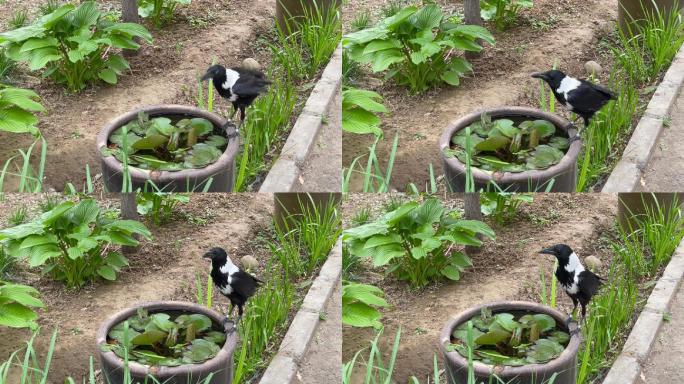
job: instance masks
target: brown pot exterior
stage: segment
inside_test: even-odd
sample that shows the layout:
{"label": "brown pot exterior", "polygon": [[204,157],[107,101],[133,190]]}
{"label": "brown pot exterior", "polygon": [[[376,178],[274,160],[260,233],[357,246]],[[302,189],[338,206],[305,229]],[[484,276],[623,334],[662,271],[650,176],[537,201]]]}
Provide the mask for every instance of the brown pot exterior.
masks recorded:
{"label": "brown pot exterior", "polygon": [[[473,176],[476,190],[487,190],[490,181],[494,181],[501,189],[511,192],[545,192],[550,181],[554,178],[554,183],[549,192],[574,192],[576,188],[577,170],[577,161],[582,145],[581,140],[574,140],[565,155],[558,164],[543,170],[533,170],[516,173],[506,172],[488,172],[472,167]],[[440,138],[439,143],[445,174],[450,190],[454,192],[465,192],[466,168],[457,158],[444,156],[444,151],[451,147],[451,138],[460,130],[481,119],[483,113],[489,114],[493,119],[508,118],[517,122],[526,119],[544,119],[554,124],[556,128],[568,132],[569,137],[575,136],[576,131],[571,126],[570,122],[562,117],[535,109],[522,107],[500,107],[491,109],[474,112],[450,124]]]}
{"label": "brown pot exterior", "polygon": [[[577,332],[571,338],[566,348],[559,357],[544,364],[533,364],[517,367],[487,365],[477,361],[473,361],[475,378],[482,379],[487,383],[491,375],[495,374],[507,384],[540,384],[544,383],[557,373],[554,384],[575,384],[577,376],[577,356],[580,343],[580,336]],[[453,384],[467,383],[468,373],[468,360],[455,351],[447,352],[445,345],[450,344],[451,336],[454,329],[480,313],[482,308],[487,307],[491,309],[493,313],[516,311],[547,314],[554,318],[559,326],[565,327],[566,315],[554,309],[536,303],[517,301],[505,301],[475,306],[459,314],[442,329],[440,336],[440,347],[444,359],[448,383]],[[577,324],[573,322],[567,332],[577,330]]]}
{"label": "brown pot exterior", "polygon": [[[129,167],[133,190],[139,189],[144,190],[146,181],[151,180],[161,190],[165,192],[202,192],[208,179],[212,179],[208,192],[232,192],[234,185],[236,172],[235,167],[235,160],[239,146],[237,137],[230,140],[225,151],[216,162],[200,169],[189,169],[178,171],[152,171]],[[107,147],[109,136],[118,128],[137,118],[139,112],[144,112],[151,117],[176,116],[198,117],[207,119],[217,128],[223,127],[227,121],[219,115],[193,107],[177,105],[156,105],[143,107],[120,116],[109,122],[98,135],[96,143],[101,162],[104,183],[107,190],[111,192],[121,192],[123,184],[123,165],[113,156],[102,156],[101,149]]]}
{"label": "brown pot exterior", "polygon": [[[209,374],[214,373],[210,384],[231,384],[233,375],[233,355],[237,341],[237,332],[229,334],[226,341],[219,353],[213,358],[201,364],[186,365],[175,367],[150,367],[134,362],[129,363],[130,374],[135,383],[146,383],[145,378],[152,373],[159,382],[166,384],[202,384]],[[102,371],[107,384],[118,384],[123,383],[123,360],[111,352],[102,352],[100,346],[107,343],[107,335],[110,329],[130,316],[135,315],[138,308],[143,307],[151,313],[163,311],[179,311],[206,315],[217,325],[221,327],[224,316],[215,311],[193,303],[170,301],[146,302],[134,307],[123,310],[109,317],[99,328],[97,334],[97,351]]]}

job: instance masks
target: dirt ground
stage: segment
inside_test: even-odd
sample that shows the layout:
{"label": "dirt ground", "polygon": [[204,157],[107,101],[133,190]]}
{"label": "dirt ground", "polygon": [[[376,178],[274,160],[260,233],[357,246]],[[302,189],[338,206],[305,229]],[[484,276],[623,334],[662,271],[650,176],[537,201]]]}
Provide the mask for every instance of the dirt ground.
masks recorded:
{"label": "dirt ground", "polygon": [[[66,375],[71,375],[80,383],[80,375],[87,370],[89,356],[95,353],[95,333],[102,321],[111,314],[140,302],[158,300],[179,300],[195,302],[195,279],[198,272],[205,282],[209,266],[201,256],[206,250],[214,246],[222,246],[234,260],[249,254],[257,258],[263,268],[270,254],[263,240],[273,212],[273,199],[271,194],[192,194],[190,203],[178,207],[172,221],[159,228],[147,223],[155,238],[151,241],[143,241],[137,253],[129,256],[130,267],[123,270],[115,282],[100,282],[89,284],[77,291],[69,291],[61,284],[28,269],[20,263],[12,272],[11,279],[37,288],[48,310],[40,312],[39,324],[43,330],[38,342],[39,351],[44,351],[53,329],[59,328],[57,348],[53,357],[50,384],[62,383]],[[8,214],[17,206],[26,205],[35,213],[42,196],[7,194],[0,204],[0,226],[5,227]],[[30,336],[30,331],[2,328],[0,332],[0,362],[21,346]],[[227,299],[214,292],[215,309],[227,312]],[[102,205],[118,207],[118,199],[104,198]],[[254,272],[259,277],[261,269]]]}
{"label": "dirt ground", "polygon": [[[684,382],[684,369],[682,366],[682,358],[684,355],[684,344],[682,341],[684,337],[684,287],[680,286],[679,291],[672,302],[670,320],[664,323],[654,345],[653,349],[646,362],[640,378],[637,382],[639,384],[660,384],[679,383]],[[678,356],[679,358],[672,358]]]}
{"label": "dirt ground", "polygon": [[[471,76],[462,79],[459,87],[445,86],[418,96],[409,95],[405,88],[382,82],[382,74],[365,74],[359,81],[359,86],[377,91],[384,96],[389,113],[382,117],[385,140],[378,147],[378,157],[384,161],[388,158],[395,132],[399,132],[399,143],[392,178],[392,187],[403,191],[407,184],[425,185],[429,178],[429,163],[435,167],[437,176],[442,175],[438,139],[449,123],[473,111],[491,107],[510,105],[539,107],[539,82],[529,76],[532,72],[551,69],[555,62],[559,69],[575,76],[585,77],[583,65],[587,60],[595,60],[606,67],[605,51],[598,44],[599,38],[612,30],[617,13],[617,0],[569,0],[565,1],[535,0],[533,9],[521,11],[519,24],[501,33],[488,25],[496,40],[495,47],[486,46],[481,58],[472,61],[474,72]],[[344,133],[343,138],[343,165],[348,166],[355,157],[367,153],[373,137]],[[370,8],[374,20],[378,19],[382,8],[390,0],[361,0],[351,2],[344,11],[344,24],[347,32],[355,14]],[[462,1],[451,2],[439,1],[447,10],[462,9]],[[349,189],[358,191],[360,182],[358,177]],[[601,80],[608,79],[605,69]]]}
{"label": "dirt ground", "polygon": [[[434,354],[441,361],[438,339],[441,327],[458,313],[477,304],[502,300],[523,300],[540,301],[540,270],[544,272],[548,285],[553,271],[553,258],[536,254],[544,247],[559,243],[569,244],[582,258],[593,255],[602,260],[604,266],[608,265],[609,253],[606,248],[606,237],[610,234],[617,208],[617,196],[609,194],[535,194],[533,203],[522,206],[514,221],[503,226],[497,226],[486,220],[496,232],[496,241],[485,241],[480,253],[472,256],[474,267],[466,271],[459,282],[438,282],[418,291],[409,289],[407,285],[366,264],[358,274],[358,280],[376,285],[384,291],[391,308],[381,310],[385,331],[381,342],[383,350],[389,351],[398,327],[402,329],[401,343],[397,357],[394,379],[397,383],[406,383],[413,374],[422,382],[431,374]],[[343,361],[349,361],[355,352],[366,347],[374,335],[373,329],[343,328]],[[348,200],[343,207],[347,229],[351,216],[364,207],[371,206],[374,218],[391,196],[357,195]],[[559,309],[569,313],[573,304],[566,295],[558,293]],[[443,199],[448,206],[462,206],[462,199],[454,196]]]}
{"label": "dirt ground", "polygon": [[[167,103],[174,104],[195,105],[197,79],[211,64],[214,58],[224,65],[238,66],[244,58],[254,57],[265,67],[268,49],[259,37],[272,26],[276,0],[194,0],[191,5],[178,7],[172,24],[159,31],[147,22],[142,22],[154,36],[154,45],[143,45],[138,55],[130,59],[131,72],[119,78],[117,86],[95,85],[75,95],[66,94],[63,87],[41,79],[40,74],[22,70],[20,75],[14,77],[15,86],[32,89],[40,95],[47,110],[38,126],[48,142],[45,190],[62,191],[67,181],[79,186],[85,179],[85,167],[88,163],[94,176],[100,169],[95,142],[96,135],[106,123],[119,115],[141,106]],[[0,132],[0,159],[2,163],[15,154],[17,148],[27,149],[32,141],[30,135],[19,135]],[[6,23],[15,9],[28,8],[34,15],[39,5],[47,0],[27,2],[16,0],[0,1],[0,28],[5,29]],[[107,0],[98,2],[102,9],[116,9],[120,7],[120,1]],[[229,111],[229,103],[217,97],[216,104],[223,114]],[[11,187],[14,180],[6,180]]]}
{"label": "dirt ground", "polygon": [[676,192],[684,189],[684,185],[680,174],[681,166],[684,162],[684,136],[681,135],[680,130],[684,125],[684,92],[680,92],[672,111],[670,125],[666,126],[659,140],[659,144],[655,149],[651,158],[644,171],[644,176],[639,187],[640,191]]}

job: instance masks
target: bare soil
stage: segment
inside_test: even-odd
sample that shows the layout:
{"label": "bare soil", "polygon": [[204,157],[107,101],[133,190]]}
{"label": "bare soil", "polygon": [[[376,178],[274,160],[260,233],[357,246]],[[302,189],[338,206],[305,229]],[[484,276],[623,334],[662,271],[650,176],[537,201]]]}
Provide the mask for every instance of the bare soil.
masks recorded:
{"label": "bare soil", "polygon": [[[401,327],[402,332],[394,378],[397,383],[406,383],[413,374],[422,382],[431,374],[434,354],[441,361],[438,341],[442,326],[457,314],[474,305],[501,300],[515,300],[540,301],[540,270],[544,273],[548,285],[553,271],[553,259],[536,253],[544,247],[559,243],[569,244],[582,258],[593,255],[602,260],[604,268],[609,265],[611,254],[606,245],[617,213],[617,196],[608,194],[535,194],[533,203],[522,206],[514,221],[501,226],[492,225],[496,233],[496,241],[485,241],[479,253],[471,256],[474,266],[465,273],[458,282],[437,282],[421,290],[412,290],[404,283],[373,269],[371,265],[364,265],[356,276],[360,281],[373,284],[382,288],[391,307],[380,311],[385,329],[380,348],[389,352],[397,329]],[[344,326],[343,331],[343,361],[349,361],[357,351],[368,346],[375,334],[373,330]],[[364,207],[370,207],[374,218],[390,198],[356,194],[344,203],[345,228],[349,227],[351,218]],[[559,309],[568,313],[572,310],[572,303],[566,295],[558,292]],[[457,195],[449,195],[442,199],[447,205],[462,207],[462,198]],[[606,270],[598,270],[599,275],[606,274]]]}
{"label": "bare soil", "polygon": [[[539,82],[530,77],[530,73],[551,69],[554,64],[561,70],[578,77],[585,77],[583,65],[588,60],[597,61],[607,69],[607,57],[598,43],[600,38],[610,33],[617,15],[617,0],[570,0],[561,2],[550,0],[536,0],[533,8],[520,13],[518,24],[503,32],[498,31],[488,25],[496,40],[495,47],[486,46],[480,58],[471,61],[475,72],[469,77],[462,79],[459,87],[445,86],[420,95],[410,95],[406,89],[381,80],[383,74],[364,73],[358,81],[360,86],[377,91],[384,96],[389,113],[382,117],[385,139],[378,146],[378,158],[387,161],[395,133],[399,133],[399,143],[392,178],[392,188],[403,191],[407,184],[425,185],[429,180],[429,165],[432,164],[438,177],[442,174],[438,140],[449,123],[473,111],[500,106],[524,106],[539,107]],[[355,157],[365,154],[372,141],[372,137],[343,133],[343,164],[348,167]],[[344,11],[344,24],[347,32],[355,15],[369,8],[374,20],[379,19],[380,10],[390,2],[386,0],[361,0],[349,4]],[[445,8],[462,9],[462,1],[444,3]],[[359,190],[360,179],[356,178],[349,189]],[[608,80],[605,68],[601,80]],[[560,113],[566,114],[559,105]]]}
{"label": "bare soil", "polygon": [[[95,142],[96,135],[107,122],[124,113],[142,106],[167,103],[176,104],[195,105],[197,78],[211,65],[214,58],[224,65],[237,67],[246,57],[255,57],[264,68],[268,63],[267,48],[260,37],[271,28],[275,11],[276,0],[195,0],[188,6],[178,7],[172,24],[158,31],[147,21],[142,22],[154,36],[154,45],[144,45],[136,56],[129,59],[132,70],[120,78],[117,86],[95,85],[75,95],[65,93],[65,88],[40,78],[40,73],[29,73],[25,67],[13,79],[16,86],[32,89],[40,95],[47,110],[38,126],[48,142],[45,189],[62,191],[67,181],[80,186],[85,179],[85,168],[88,163],[93,175],[98,174],[100,167]],[[0,160],[3,164],[9,158],[17,154],[16,148],[27,149],[33,139],[28,135],[19,135],[0,132]],[[21,1],[11,0],[0,4],[0,24],[4,30],[6,22],[15,10],[27,7],[32,15],[45,0],[32,2],[28,5]],[[120,9],[120,1],[107,0],[98,2],[102,9]],[[215,103],[224,116],[229,110],[229,102],[217,98]],[[10,186],[17,181],[10,179],[6,181]]]}
{"label": "bare soil", "polygon": [[[88,358],[96,353],[95,334],[104,319],[116,312],[144,301],[167,300],[196,301],[195,277],[200,274],[202,282],[206,282],[209,266],[201,256],[208,249],[215,246],[224,247],[236,263],[242,256],[253,255],[261,265],[254,273],[259,277],[270,255],[263,241],[273,213],[273,200],[271,194],[192,194],[190,204],[178,206],[172,220],[159,228],[147,222],[155,237],[151,242],[143,241],[137,252],[129,257],[130,267],[123,270],[115,282],[96,282],[74,291],[67,290],[62,285],[20,263],[12,272],[11,279],[37,288],[48,310],[40,311],[39,323],[43,330],[37,342],[39,351],[44,352],[54,329],[59,328],[57,348],[53,357],[50,383],[63,383],[66,376],[73,376],[79,383],[88,366]],[[20,205],[29,206],[32,213],[37,213],[37,205],[44,197],[40,195],[27,195],[7,194],[0,204],[0,223],[4,228],[8,214]],[[0,328],[0,361],[4,361],[12,351],[19,349],[30,336],[29,330]],[[228,307],[226,298],[214,291],[214,308],[226,314]],[[101,206],[119,207],[119,201],[113,195],[101,198]]]}

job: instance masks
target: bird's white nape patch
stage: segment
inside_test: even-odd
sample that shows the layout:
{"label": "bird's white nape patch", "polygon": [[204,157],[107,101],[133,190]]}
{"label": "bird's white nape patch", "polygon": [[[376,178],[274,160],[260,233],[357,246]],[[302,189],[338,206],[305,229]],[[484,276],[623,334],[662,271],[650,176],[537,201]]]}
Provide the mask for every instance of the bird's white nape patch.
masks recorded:
{"label": "bird's white nape patch", "polygon": [[584,271],[584,268],[578,256],[574,251],[569,257],[568,264],[565,265],[564,269],[568,272],[575,272],[576,277],[580,272]]}
{"label": "bird's white nape patch", "polygon": [[567,93],[574,90],[575,89],[581,85],[580,81],[572,77],[568,76],[564,77],[558,89],[557,88],[557,93],[562,94],[564,95],[567,100]]}
{"label": "bird's white nape patch", "polygon": [[225,264],[219,269],[222,274],[226,274],[229,275],[229,283],[230,281],[230,276],[239,271],[239,268],[235,265],[229,260],[227,260]]}
{"label": "bird's white nape patch", "polygon": [[237,82],[240,77],[240,76],[238,72],[228,68],[225,70],[226,74],[226,81],[222,84],[222,88],[225,89],[231,89],[233,85]]}

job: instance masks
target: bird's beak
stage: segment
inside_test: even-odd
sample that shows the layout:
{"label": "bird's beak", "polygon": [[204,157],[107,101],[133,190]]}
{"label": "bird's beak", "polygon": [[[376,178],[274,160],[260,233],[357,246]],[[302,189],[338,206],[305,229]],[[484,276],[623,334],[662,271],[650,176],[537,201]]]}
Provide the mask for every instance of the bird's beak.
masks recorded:
{"label": "bird's beak", "polygon": [[211,75],[208,71],[204,76],[202,76],[201,80],[202,82],[207,80],[212,77],[211,76]]}
{"label": "bird's beak", "polygon": [[548,249],[544,249],[538,252],[540,254],[545,254],[554,255],[555,257],[555,252],[550,248],[546,248]]}
{"label": "bird's beak", "polygon": [[530,75],[532,76],[530,77],[537,78],[544,80],[548,80],[548,76],[545,73],[541,72],[536,72]]}
{"label": "bird's beak", "polygon": [[204,254],[202,257],[205,259],[211,259],[211,255],[208,253]]}

